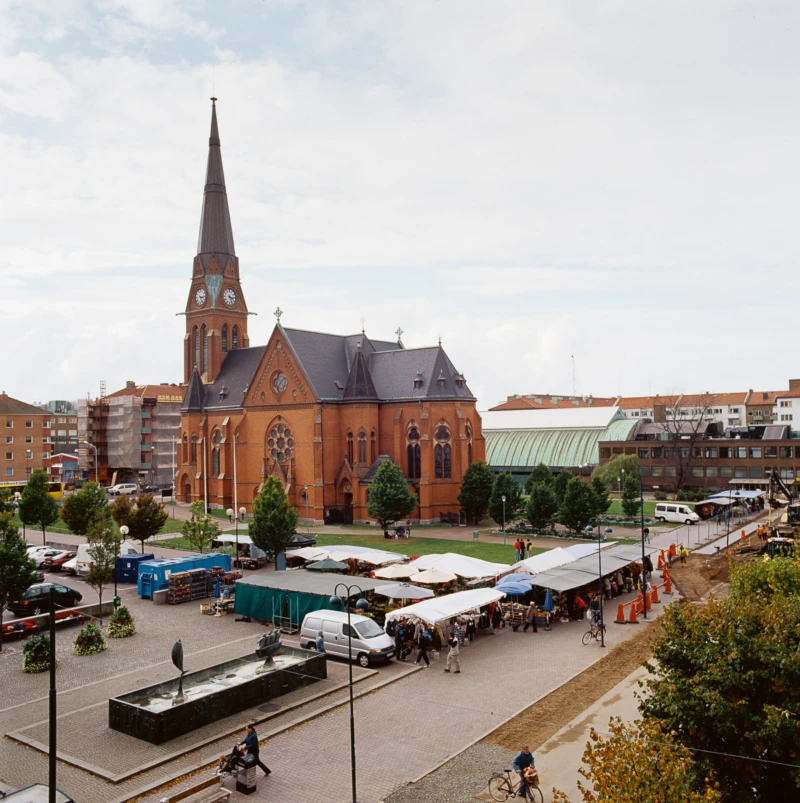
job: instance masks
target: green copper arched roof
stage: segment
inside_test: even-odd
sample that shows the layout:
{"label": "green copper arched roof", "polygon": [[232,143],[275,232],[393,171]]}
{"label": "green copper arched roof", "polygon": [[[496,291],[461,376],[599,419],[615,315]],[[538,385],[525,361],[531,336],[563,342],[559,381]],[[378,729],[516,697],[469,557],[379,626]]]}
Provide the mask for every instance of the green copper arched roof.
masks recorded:
{"label": "green copper arched roof", "polygon": [[598,444],[602,441],[627,440],[637,421],[621,418],[613,421],[605,428],[487,430],[483,432],[486,442],[487,463],[492,467],[503,468],[531,468],[540,463],[556,468],[577,466],[597,463],[599,458]]}

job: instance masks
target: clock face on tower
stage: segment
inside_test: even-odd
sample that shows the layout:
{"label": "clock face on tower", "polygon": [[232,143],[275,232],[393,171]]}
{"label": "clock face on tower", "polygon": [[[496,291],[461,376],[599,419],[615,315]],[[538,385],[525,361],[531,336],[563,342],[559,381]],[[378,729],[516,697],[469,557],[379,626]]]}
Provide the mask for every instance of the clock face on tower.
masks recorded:
{"label": "clock face on tower", "polygon": [[226,288],[223,293],[223,298],[224,302],[227,306],[232,307],[236,302],[236,294],[234,290],[230,288]]}
{"label": "clock face on tower", "polygon": [[206,292],[204,288],[200,286],[197,290],[195,294],[195,302],[198,307],[202,307],[205,303],[206,299]]}

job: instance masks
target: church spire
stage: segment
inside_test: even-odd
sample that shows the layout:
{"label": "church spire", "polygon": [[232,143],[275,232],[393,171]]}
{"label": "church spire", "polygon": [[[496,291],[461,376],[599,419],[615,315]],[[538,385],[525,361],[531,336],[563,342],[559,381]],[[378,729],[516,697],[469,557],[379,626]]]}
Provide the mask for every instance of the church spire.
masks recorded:
{"label": "church spire", "polygon": [[212,98],[212,111],[206,179],[198,240],[197,255],[227,255],[235,259],[235,252],[231,221],[226,192],[216,111],[216,98]]}

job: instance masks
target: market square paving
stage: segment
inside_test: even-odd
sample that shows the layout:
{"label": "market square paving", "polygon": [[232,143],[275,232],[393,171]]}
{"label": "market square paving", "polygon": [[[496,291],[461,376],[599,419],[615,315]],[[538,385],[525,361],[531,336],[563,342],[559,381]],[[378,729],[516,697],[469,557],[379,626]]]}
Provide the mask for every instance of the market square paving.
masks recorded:
{"label": "market square paving", "polygon": [[[188,666],[199,669],[250,652],[264,626],[256,623],[234,622],[234,617],[200,617],[196,605],[158,606],[127,591],[123,597],[137,619],[136,637],[112,642],[104,653],[82,658],[71,655],[73,632],[66,630],[58,640],[59,728],[59,784],[78,800],[124,801],[140,795],[154,803],[163,797],[156,787],[213,763],[239,736],[244,723],[251,715],[259,724],[259,737],[270,737],[261,755],[274,771],[251,798],[265,801],[350,800],[350,754],[345,663],[329,659],[327,680],[280,699],[281,710],[271,715],[254,710],[157,747],[107,729],[108,697],[176,676],[168,657],[173,641],[183,638]],[[380,801],[396,788],[425,773],[604,655],[599,646],[580,644],[586,623],[568,622],[535,634],[501,630],[497,637],[482,631],[474,644],[462,652],[462,675],[443,674],[443,661],[434,661],[429,671],[398,661],[369,671],[354,668],[359,801]],[[21,670],[21,644],[7,644],[0,659],[3,695],[0,713],[0,780],[13,789],[46,777],[47,675],[24,675]],[[629,637],[638,627],[609,625],[607,642],[610,647]],[[324,772],[309,772],[309,756],[324,757]],[[199,777],[208,777],[212,770],[203,770]]]}

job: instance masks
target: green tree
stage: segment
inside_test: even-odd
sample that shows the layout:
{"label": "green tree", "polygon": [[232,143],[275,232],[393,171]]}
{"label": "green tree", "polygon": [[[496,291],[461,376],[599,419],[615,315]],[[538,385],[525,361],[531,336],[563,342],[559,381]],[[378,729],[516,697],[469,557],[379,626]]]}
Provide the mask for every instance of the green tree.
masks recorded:
{"label": "green tree", "polygon": [[408,517],[418,505],[417,495],[410,492],[408,481],[399,466],[387,458],[379,466],[369,490],[369,500],[367,510],[367,515],[378,521],[384,532],[399,519]]}
{"label": "green tree", "polygon": [[559,521],[573,533],[582,533],[589,520],[595,515],[596,501],[594,492],[590,486],[578,477],[573,476],[567,484],[563,500],[559,509]]}
{"label": "green tree", "polygon": [[113,571],[119,547],[119,538],[115,532],[109,517],[105,511],[97,510],[85,533],[89,545],[87,550],[92,561],[91,567],[85,578],[86,583],[98,593],[99,602],[102,606],[103,592],[113,577]]}
{"label": "green tree", "polygon": [[47,527],[57,521],[59,517],[59,509],[55,499],[48,493],[48,478],[43,469],[35,469],[31,474],[21,494],[18,510],[21,521],[26,525],[35,525],[41,527],[44,545],[46,541],[45,531]]}
{"label": "green tree", "polygon": [[606,482],[601,477],[592,475],[592,489],[596,498],[595,516],[603,516],[608,510],[611,503],[608,486]]}
{"label": "green tree", "polygon": [[11,512],[0,513],[0,651],[2,651],[2,634],[3,614],[9,602],[17,598],[38,579],[38,572],[34,562],[27,557],[26,544],[19,534],[19,529],[13,524]]}
{"label": "green tree", "polygon": [[259,493],[253,504],[253,517],[249,527],[249,534],[254,544],[268,555],[270,560],[274,560],[279,553],[284,552],[291,543],[298,523],[298,512],[290,503],[280,480],[274,476],[269,476],[262,485]]}
{"label": "green tree", "polygon": [[464,511],[467,519],[478,525],[483,517],[487,513],[493,485],[493,475],[487,464],[483,461],[478,461],[471,464],[465,472],[459,494],[457,499]]}
{"label": "green tree", "polygon": [[127,495],[120,495],[111,507],[111,516],[119,527],[127,525],[129,529],[128,537],[140,541],[142,553],[144,552],[146,540],[159,533],[167,520],[168,515],[161,503],[156,501],[151,494],[140,494],[133,503]]}
{"label": "green tree", "polygon": [[554,482],[554,488],[560,505],[563,501],[566,489],[571,479],[573,479],[574,475],[566,469],[562,469],[556,476]]}
{"label": "green tree", "polygon": [[[578,771],[590,784],[577,781],[583,803],[717,803],[723,800],[723,796],[714,780],[702,778],[691,751],[673,742],[671,736],[657,723],[646,721],[626,724],[617,717],[610,719],[607,735],[602,736],[592,729],[583,757],[583,765]],[[569,803],[568,797],[561,791],[555,790],[552,803]]]}
{"label": "green tree", "polygon": [[549,467],[545,463],[541,462],[533,468],[531,473],[526,480],[524,487],[527,494],[531,493],[533,487],[538,484],[544,484],[552,487],[554,483],[554,476]]}
{"label": "green tree", "polygon": [[65,499],[61,508],[61,518],[73,534],[85,535],[93,521],[97,512],[101,512],[107,517],[111,516],[106,499],[105,489],[95,482],[87,482],[80,490]]}
{"label": "green tree", "polygon": [[542,532],[552,527],[559,508],[559,502],[551,483],[538,483],[531,488],[526,507],[526,517],[536,532]]}
{"label": "green tree", "polygon": [[193,548],[203,553],[205,549],[210,549],[212,541],[219,537],[221,530],[213,517],[205,512],[203,501],[196,501],[190,505],[191,518],[183,523],[181,527],[181,532]]}
{"label": "green tree", "polygon": [[625,482],[622,493],[621,504],[623,515],[631,517],[635,516],[639,513],[640,507],[640,481],[638,475],[630,475],[626,474]]}
{"label": "green tree", "polygon": [[800,648],[800,562],[795,558],[781,558],[769,561],[755,561],[732,570],[727,594],[703,605],[671,604],[659,620],[661,631],[652,646],[653,661],[640,708],[645,718],[658,722],[676,743],[698,751],[694,754],[702,776],[714,772],[727,802],[734,803],[797,800],[800,783],[798,748],[800,741]]}
{"label": "green tree", "polygon": [[620,485],[618,478],[622,478],[624,469],[624,476],[639,476],[639,458],[635,455],[621,455],[615,455],[608,463],[596,466],[593,470],[592,477],[598,476],[604,481],[609,488],[616,488]]}
{"label": "green tree", "polygon": [[[490,498],[488,511],[491,518],[498,524],[513,522],[518,516],[521,503],[521,487],[509,472],[502,472],[496,476],[494,482]],[[506,496],[505,507],[502,500],[502,496]]]}
{"label": "green tree", "polygon": [[13,497],[11,493],[8,489],[0,488],[0,513],[13,513],[14,511],[15,505]]}

